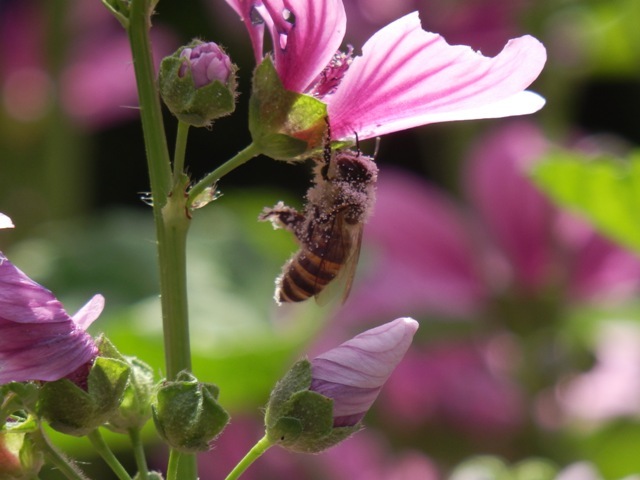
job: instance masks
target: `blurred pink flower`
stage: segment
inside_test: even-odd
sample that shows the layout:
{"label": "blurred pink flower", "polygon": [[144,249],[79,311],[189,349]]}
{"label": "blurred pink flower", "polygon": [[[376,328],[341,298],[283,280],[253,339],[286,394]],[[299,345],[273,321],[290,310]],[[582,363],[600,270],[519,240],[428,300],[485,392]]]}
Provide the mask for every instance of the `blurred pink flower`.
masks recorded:
{"label": "blurred pink flower", "polygon": [[372,405],[386,381],[405,355],[418,328],[418,322],[409,318],[401,318],[366,331],[332,349],[317,356],[311,362],[312,383],[309,389],[332,399],[333,403],[334,427],[354,426],[359,423]]}
{"label": "blurred pink flower", "polygon": [[[283,449],[271,449],[265,454],[243,474],[243,480],[269,480],[292,479],[319,480],[327,479],[338,480],[436,480],[440,478],[434,465],[424,454],[410,450],[392,453],[389,444],[372,429],[366,429],[336,446],[318,455],[298,454],[289,452]],[[234,414],[233,419],[224,431],[212,451],[198,456],[200,476],[209,480],[222,480],[249,449],[263,435],[264,427],[260,422]]]}
{"label": "blurred pink flower", "polygon": [[[0,16],[0,71],[4,76],[0,79],[1,103],[13,118],[22,121],[34,121],[48,113],[52,100],[58,95],[64,111],[82,127],[99,128],[136,116],[137,93],[130,50],[126,32],[99,2],[89,2],[74,0],[69,4],[65,27],[67,50],[56,81],[51,70],[58,67],[51,64],[46,35],[48,18],[43,4],[35,2],[10,1]],[[173,37],[164,27],[154,27],[151,33],[155,56],[158,63],[161,57],[175,49]]]}
{"label": "blurred pink flower", "polygon": [[[457,430],[463,431],[471,437],[484,436],[488,430],[495,441],[498,433],[511,433],[522,423],[523,399],[518,386],[493,366],[496,354],[489,351],[494,347],[488,342],[449,341],[410,350],[389,380],[379,406],[386,414],[385,418],[391,419],[404,430],[408,429],[423,430],[426,424],[435,425],[445,428],[453,426]],[[508,358],[502,358],[503,363]]]}
{"label": "blurred pink flower", "polygon": [[597,423],[625,416],[637,417],[640,413],[640,328],[632,322],[612,321],[603,325],[597,333],[595,351],[596,363],[591,370],[561,384],[557,390],[557,398],[566,418],[573,421],[593,423]]}
{"label": "blurred pink flower", "polygon": [[378,31],[363,45],[362,54],[351,62],[349,54],[336,54],[346,31],[346,17],[342,0],[227,0],[244,22],[249,31],[257,61],[261,61],[263,44],[262,36],[265,25],[271,33],[275,66],[284,85],[289,90],[304,93],[316,93],[327,105],[332,135],[336,139],[352,137],[355,133],[362,139],[437,122],[501,117],[533,113],[543,106],[544,100],[536,94],[524,90],[538,77],[546,60],[546,50],[534,37],[524,36],[510,41],[495,58],[485,57],[466,46],[451,46],[439,35],[423,31],[417,12],[410,13]]}
{"label": "blurred pink flower", "polygon": [[16,267],[0,252],[0,384],[33,380],[53,381],[70,375],[92,361],[98,355],[98,349],[91,336],[84,331],[101,314],[104,304],[104,298],[97,294],[79,311],[72,318],[67,314],[62,305],[51,292],[32,280]]}
{"label": "blurred pink flower", "polygon": [[419,316],[425,313],[457,317],[467,317],[484,313],[492,299],[515,292],[531,296],[542,294],[551,288],[560,294],[565,302],[615,300],[629,297],[640,285],[640,262],[634,255],[608,240],[580,220],[555,206],[541,194],[527,177],[527,166],[552,146],[532,123],[518,121],[504,125],[485,138],[472,152],[465,166],[463,183],[470,205],[466,208],[440,190],[412,176],[383,168],[378,184],[376,208],[365,230],[365,246],[371,253],[372,264],[365,275],[355,284],[349,300],[340,313],[340,318],[366,318],[404,315]]}

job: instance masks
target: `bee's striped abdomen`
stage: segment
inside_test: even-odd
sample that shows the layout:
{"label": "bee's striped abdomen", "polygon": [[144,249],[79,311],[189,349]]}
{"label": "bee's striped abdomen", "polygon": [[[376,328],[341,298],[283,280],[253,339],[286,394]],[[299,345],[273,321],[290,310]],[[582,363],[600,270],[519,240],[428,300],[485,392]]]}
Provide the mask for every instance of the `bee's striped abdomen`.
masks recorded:
{"label": "bee's striped abdomen", "polygon": [[278,280],[278,285],[276,297],[279,302],[296,302],[303,301],[321,292],[327,284],[335,278],[343,265],[341,260],[323,258],[309,250],[301,250],[291,259],[285,267],[282,275]]}

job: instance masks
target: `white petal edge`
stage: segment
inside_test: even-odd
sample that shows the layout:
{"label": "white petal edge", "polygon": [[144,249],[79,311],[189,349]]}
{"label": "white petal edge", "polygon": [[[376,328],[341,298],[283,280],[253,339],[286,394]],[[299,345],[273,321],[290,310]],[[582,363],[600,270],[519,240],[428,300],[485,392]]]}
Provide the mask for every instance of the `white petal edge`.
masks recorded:
{"label": "white petal edge", "polygon": [[0,213],[0,229],[13,228],[14,228],[14,224],[12,222],[11,218],[6,215],[2,213]]}

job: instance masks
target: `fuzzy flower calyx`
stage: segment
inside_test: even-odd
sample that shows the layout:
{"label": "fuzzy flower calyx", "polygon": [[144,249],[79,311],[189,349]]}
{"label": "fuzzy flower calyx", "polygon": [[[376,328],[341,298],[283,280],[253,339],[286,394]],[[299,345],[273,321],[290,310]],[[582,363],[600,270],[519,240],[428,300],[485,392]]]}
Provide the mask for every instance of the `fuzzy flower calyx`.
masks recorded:
{"label": "fuzzy flower calyx", "polygon": [[340,442],[361,428],[361,420],[374,402],[383,385],[408,350],[419,324],[414,319],[401,318],[367,331],[310,361],[304,360],[298,361],[272,391],[265,417],[267,436],[270,441],[290,450],[312,453],[320,452]]}
{"label": "fuzzy flower calyx", "polygon": [[545,47],[531,35],[512,39],[496,57],[486,57],[466,46],[451,46],[439,35],[422,30],[417,12],[410,13],[379,30],[362,46],[362,54],[351,60],[350,55],[338,52],[346,31],[346,15],[342,0],[226,0],[239,15],[249,31],[257,62],[263,61],[263,34],[265,29],[269,31],[274,46],[272,56],[275,69],[284,89],[301,94],[312,95],[326,104],[333,140],[350,139],[356,131],[359,138],[364,139],[427,124],[447,121],[505,117],[532,113],[544,106],[544,98],[525,90],[537,78],[546,60]]}
{"label": "fuzzy flower calyx", "polygon": [[222,49],[215,43],[195,40],[188,45],[181,47],[172,55],[163,59],[160,67],[159,78],[160,92],[164,101],[173,114],[182,121],[190,125],[199,127],[208,126],[216,119],[234,112],[235,107],[236,85],[236,68]]}
{"label": "fuzzy flower calyx", "polygon": [[62,305],[51,292],[32,280],[16,267],[0,252],[0,384],[33,380],[52,381],[68,376],[90,365],[98,354],[98,349],[92,337],[85,331],[100,314],[104,306],[104,298],[100,295],[96,295],[72,317],[67,314]]}

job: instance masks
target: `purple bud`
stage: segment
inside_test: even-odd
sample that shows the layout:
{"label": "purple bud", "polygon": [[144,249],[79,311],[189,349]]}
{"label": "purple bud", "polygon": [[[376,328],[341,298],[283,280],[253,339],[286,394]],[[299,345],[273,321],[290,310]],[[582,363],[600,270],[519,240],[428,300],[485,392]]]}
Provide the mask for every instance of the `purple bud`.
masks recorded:
{"label": "purple bud", "polygon": [[216,43],[210,42],[198,44],[191,48],[184,48],[180,54],[180,57],[186,59],[182,64],[178,72],[179,77],[184,77],[187,72],[187,68],[190,68],[192,75],[194,84],[196,88],[201,88],[215,81],[219,81],[226,85],[232,70],[231,62],[229,58]]}
{"label": "purple bud", "polygon": [[104,304],[104,297],[96,294],[73,318],[68,315],[61,304],[50,291],[33,281],[17,268],[0,252],[0,384],[33,380],[52,381],[65,377],[93,360],[98,355],[98,349],[91,336],[84,331],[101,314]]}
{"label": "purple bud", "polygon": [[310,389],[334,400],[333,408],[334,427],[356,426],[364,416],[375,400],[383,385],[408,350],[419,323],[410,318],[401,318],[373,329],[368,330],[335,348],[318,356],[311,361],[312,380]]}

